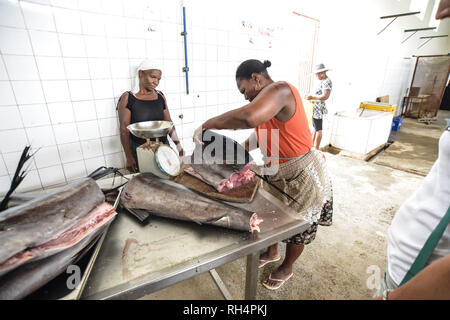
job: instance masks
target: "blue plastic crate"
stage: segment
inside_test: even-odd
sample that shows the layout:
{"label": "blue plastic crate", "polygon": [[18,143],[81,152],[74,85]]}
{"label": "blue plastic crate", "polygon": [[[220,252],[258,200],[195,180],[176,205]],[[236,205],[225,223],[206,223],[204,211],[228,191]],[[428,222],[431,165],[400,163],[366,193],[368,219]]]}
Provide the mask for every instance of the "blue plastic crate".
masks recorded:
{"label": "blue plastic crate", "polygon": [[392,127],[392,131],[396,131],[400,130],[402,123],[402,119],[404,118],[400,117],[395,117],[393,118]]}

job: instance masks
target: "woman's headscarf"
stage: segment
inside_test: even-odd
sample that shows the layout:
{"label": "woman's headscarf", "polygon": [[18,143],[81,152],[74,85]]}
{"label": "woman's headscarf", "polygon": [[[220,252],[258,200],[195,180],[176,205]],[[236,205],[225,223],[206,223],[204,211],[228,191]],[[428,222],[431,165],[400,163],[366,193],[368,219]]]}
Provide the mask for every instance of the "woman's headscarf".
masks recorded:
{"label": "woman's headscarf", "polygon": [[134,88],[133,92],[136,93],[139,91],[139,70],[144,70],[142,71],[153,69],[161,70],[157,67],[155,62],[151,60],[147,59],[144,59],[138,67],[136,71],[135,81]]}

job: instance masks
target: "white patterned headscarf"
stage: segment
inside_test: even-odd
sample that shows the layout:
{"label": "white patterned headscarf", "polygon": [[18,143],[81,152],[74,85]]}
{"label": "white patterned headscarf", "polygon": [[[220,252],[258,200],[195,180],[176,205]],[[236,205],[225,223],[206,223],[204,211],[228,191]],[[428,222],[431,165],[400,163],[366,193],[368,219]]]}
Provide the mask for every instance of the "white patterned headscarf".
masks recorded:
{"label": "white patterned headscarf", "polygon": [[155,62],[151,60],[147,59],[144,59],[138,67],[136,71],[135,81],[134,88],[133,92],[136,93],[139,91],[139,70],[144,70],[142,71],[154,69],[159,70],[161,69],[159,68],[158,68]]}

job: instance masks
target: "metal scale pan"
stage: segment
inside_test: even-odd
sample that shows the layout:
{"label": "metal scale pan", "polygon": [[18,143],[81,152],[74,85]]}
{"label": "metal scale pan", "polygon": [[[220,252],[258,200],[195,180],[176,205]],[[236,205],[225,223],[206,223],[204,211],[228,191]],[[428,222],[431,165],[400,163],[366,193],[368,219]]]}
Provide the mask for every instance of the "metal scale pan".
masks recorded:
{"label": "metal scale pan", "polygon": [[[171,147],[160,142],[158,138],[165,136],[173,129],[173,123],[169,121],[148,121],[144,122],[140,122],[129,125],[127,128],[134,136],[147,140],[148,141],[136,149],[140,173],[149,172],[163,179],[169,179],[178,175],[179,175],[182,169],[182,161],[176,152]],[[144,210],[126,210],[137,218],[144,225],[148,223],[150,214]],[[156,137],[156,141],[151,141],[149,140]]]}
{"label": "metal scale pan", "polygon": [[173,127],[173,123],[169,121],[146,121],[144,122],[140,122],[128,125],[127,128],[133,135],[139,138],[146,139],[157,138],[162,137],[167,135]]}
{"label": "metal scale pan", "polygon": [[[181,166],[182,162],[178,155],[171,147],[160,142],[158,138],[167,135],[173,127],[173,123],[169,121],[147,121],[132,124],[127,127],[130,132],[138,138],[142,138],[147,140],[147,142],[140,146],[136,150],[140,172],[150,172],[161,178],[168,179],[177,176],[181,171]],[[156,138],[156,141],[150,141],[151,138]]]}

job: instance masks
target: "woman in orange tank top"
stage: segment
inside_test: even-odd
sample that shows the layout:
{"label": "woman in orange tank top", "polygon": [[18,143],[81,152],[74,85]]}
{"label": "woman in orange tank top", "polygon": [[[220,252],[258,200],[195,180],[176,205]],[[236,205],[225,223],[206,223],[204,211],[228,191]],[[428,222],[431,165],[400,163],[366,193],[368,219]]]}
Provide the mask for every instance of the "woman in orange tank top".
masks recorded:
{"label": "woman in orange tank top", "polygon": [[[311,226],[303,232],[283,241],[287,243],[285,259],[279,268],[270,274],[263,284],[268,289],[277,289],[293,275],[293,264],[301,254],[305,246],[314,240],[318,225],[331,225],[332,217],[332,198],[331,181],[327,172],[323,154],[313,148],[312,138],[300,95],[295,87],[285,81],[273,82],[266,69],[272,64],[268,61],[248,60],[241,63],[236,72],[236,81],[238,89],[250,103],[240,108],[235,109],[208,120],[194,132],[194,141],[199,144],[204,144],[199,139],[203,131],[207,129],[242,129],[255,128],[255,132],[245,141],[245,148],[249,151],[259,147],[265,157],[265,177],[269,183],[264,183],[264,188],[280,200],[285,203],[297,212],[298,216],[310,222]],[[259,267],[280,260],[280,256],[278,252],[278,243],[270,247],[260,257]]]}

